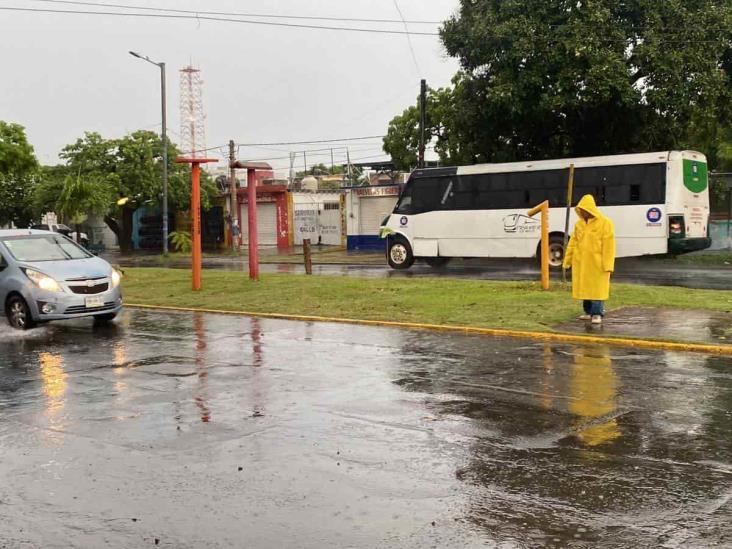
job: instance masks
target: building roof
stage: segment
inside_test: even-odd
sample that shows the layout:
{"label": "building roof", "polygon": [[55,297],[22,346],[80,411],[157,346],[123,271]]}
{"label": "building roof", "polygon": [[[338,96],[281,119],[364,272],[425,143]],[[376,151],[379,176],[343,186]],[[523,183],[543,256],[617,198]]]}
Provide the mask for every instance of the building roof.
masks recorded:
{"label": "building roof", "polygon": [[242,161],[236,161],[232,164],[229,166],[238,169],[246,169],[263,170],[272,171],[272,167],[269,163],[265,162],[260,162],[252,161],[254,162]]}

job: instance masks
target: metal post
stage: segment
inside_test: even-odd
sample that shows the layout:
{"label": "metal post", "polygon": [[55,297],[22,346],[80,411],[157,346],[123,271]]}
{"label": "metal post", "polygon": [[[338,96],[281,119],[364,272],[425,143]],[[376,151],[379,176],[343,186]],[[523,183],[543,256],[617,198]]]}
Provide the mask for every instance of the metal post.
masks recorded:
{"label": "metal post", "polygon": [[541,211],[541,282],[543,290],[548,290],[550,286],[549,283],[549,202],[545,201],[540,204],[529,211],[527,215],[532,217]]}
{"label": "metal post", "polygon": [[304,163],[304,168],[305,174],[307,177],[307,164],[306,151],[303,151]]}
{"label": "metal post", "polygon": [[728,201],[729,209],[727,225],[727,234],[728,248],[732,250],[732,240],[730,236],[730,228],[732,224],[732,182],[728,182],[729,189],[728,194]]}
{"label": "metal post", "polygon": [[312,269],[311,250],[310,245],[311,243],[309,238],[303,240],[303,244],[304,260],[305,271],[307,275],[312,275]]}
{"label": "metal post", "polygon": [[217,162],[217,159],[205,158],[180,157],[176,159],[176,163],[186,163],[192,165],[191,174],[191,202],[190,206],[192,230],[192,287],[195,292],[201,289],[201,220],[200,197],[200,163],[208,163]]}
{"label": "metal post", "polygon": [[289,185],[290,189],[292,189],[294,181],[294,165],[296,158],[296,153],[290,151],[289,155],[290,159],[289,178]]}
{"label": "metal post", "polygon": [[420,109],[419,130],[419,149],[418,166],[420,169],[425,167],[425,136],[426,114],[426,80],[422,78],[420,89],[420,100],[419,105]]}
{"label": "metal post", "polygon": [[193,291],[199,291],[201,288],[201,223],[200,200],[200,164],[195,161],[192,165],[192,182],[191,203],[192,225],[192,287]]}
{"label": "metal post", "polygon": [[164,255],[168,255],[168,170],[167,125],[166,90],[166,83],[165,62],[156,62],[145,56],[133,51],[129,51],[129,54],[135,57],[158,67],[161,72],[161,90],[162,124],[161,138],[163,167],[162,172],[163,195],[162,202],[162,221],[163,243],[163,251]]}
{"label": "metal post", "polygon": [[229,178],[230,190],[230,206],[231,228],[232,243],[231,244],[232,250],[236,250],[238,247],[238,243],[239,235],[234,235],[234,221],[237,220],[240,235],[242,229],[241,225],[240,212],[237,196],[236,173],[236,169],[234,165],[236,161],[236,149],[234,141],[230,139],[229,144],[229,150],[230,172]]}
{"label": "metal post", "polygon": [[169,250],[168,241],[169,236],[168,215],[168,158],[167,125],[166,88],[166,81],[165,62],[159,64],[161,71],[161,92],[162,114],[162,153],[163,169],[162,173],[163,183],[162,214],[163,248],[163,254],[167,255]]}
{"label": "metal post", "polygon": [[255,172],[254,168],[247,168],[247,186],[248,208],[248,242],[249,272],[251,280],[258,280],[259,269],[258,258],[257,210],[257,198]]}
{"label": "metal post", "polygon": [[347,146],[346,150],[347,162],[347,167],[348,187],[353,186],[352,177],[352,169],[350,157],[350,150]]}
{"label": "metal post", "polygon": [[[574,178],[575,170],[574,164],[570,164],[569,171],[569,176],[567,194],[567,200],[564,235],[563,246],[563,253],[566,254],[569,240],[569,228],[570,224],[569,222],[573,197]],[[562,268],[563,280],[566,283],[566,269]]]}

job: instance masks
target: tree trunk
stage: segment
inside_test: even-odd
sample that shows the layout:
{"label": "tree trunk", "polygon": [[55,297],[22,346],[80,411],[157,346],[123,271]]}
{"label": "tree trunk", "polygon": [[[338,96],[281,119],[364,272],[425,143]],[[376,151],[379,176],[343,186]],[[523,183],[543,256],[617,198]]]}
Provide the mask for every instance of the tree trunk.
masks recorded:
{"label": "tree trunk", "polygon": [[105,221],[109,227],[116,235],[121,251],[126,253],[133,251],[132,234],[134,209],[126,207],[122,209],[122,214],[121,219],[114,218],[110,216],[105,216]]}

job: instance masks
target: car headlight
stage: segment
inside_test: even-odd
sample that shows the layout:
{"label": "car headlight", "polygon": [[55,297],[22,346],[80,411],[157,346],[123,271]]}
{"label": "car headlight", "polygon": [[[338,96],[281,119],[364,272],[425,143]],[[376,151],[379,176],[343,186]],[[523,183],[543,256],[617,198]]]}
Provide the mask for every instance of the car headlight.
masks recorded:
{"label": "car headlight", "polygon": [[119,272],[117,270],[113,270],[111,275],[112,287],[116,287],[119,286],[121,280],[121,276]]}
{"label": "car headlight", "polygon": [[59,292],[63,291],[57,281],[50,277],[33,269],[25,268],[23,270],[27,277],[38,287],[43,290],[53,292]]}

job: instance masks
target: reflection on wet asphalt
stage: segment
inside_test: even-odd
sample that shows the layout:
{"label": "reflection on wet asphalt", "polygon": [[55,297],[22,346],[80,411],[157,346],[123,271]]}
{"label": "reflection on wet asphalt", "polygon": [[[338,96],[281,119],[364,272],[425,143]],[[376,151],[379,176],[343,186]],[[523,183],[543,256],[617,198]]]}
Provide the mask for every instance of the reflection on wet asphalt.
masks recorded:
{"label": "reflection on wet asphalt", "polygon": [[694,547],[729,546],[732,542],[732,359],[592,346],[561,345],[401,330],[207,315],[127,311],[113,327],[95,328],[87,321],[51,325],[23,335],[0,327],[0,547],[145,547],[282,547]]}

